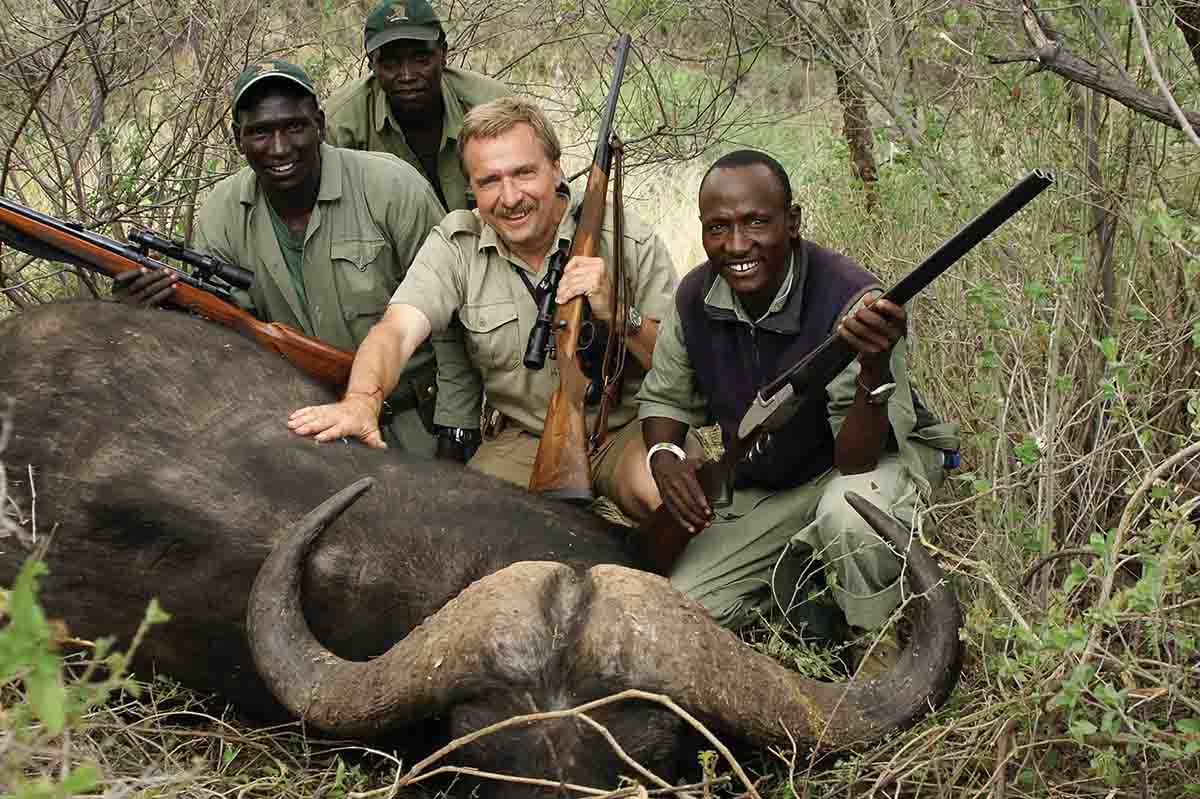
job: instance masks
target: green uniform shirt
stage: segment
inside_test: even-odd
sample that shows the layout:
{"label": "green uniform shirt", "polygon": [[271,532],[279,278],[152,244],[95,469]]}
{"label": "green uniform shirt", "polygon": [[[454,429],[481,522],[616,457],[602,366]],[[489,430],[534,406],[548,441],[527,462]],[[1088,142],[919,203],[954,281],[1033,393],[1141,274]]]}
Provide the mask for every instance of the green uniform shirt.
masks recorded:
{"label": "green uniform shirt", "polygon": [[[217,184],[200,210],[196,228],[196,248],[252,271],[256,276],[249,294],[240,293],[239,302],[261,319],[283,323],[338,348],[353,352],[385,310],[390,296],[404,276],[429,230],[442,218],[443,211],[429,186],[411,167],[389,154],[348,151],[322,144],[321,186],[304,238],[301,270],[307,303],[297,291],[271,221],[272,212],[251,168],[247,167]],[[450,336],[436,339],[440,390],[443,380],[474,380],[475,406],[442,409],[439,393],[439,422],[477,428],[479,423],[478,380],[465,359],[461,339]],[[434,362],[433,348],[427,344],[415,354],[406,371],[410,374]],[[452,390],[445,397],[471,397],[471,390]]]}
{"label": "green uniform shirt", "polygon": [[[676,305],[673,301],[660,327],[650,370],[642,384],[637,398],[639,418],[666,417],[697,428],[709,423],[708,403],[698,390]],[[900,458],[928,489],[922,457],[911,445],[916,419],[906,365],[906,340],[902,337],[893,349],[889,364],[897,386],[888,403],[889,420],[901,449]],[[761,319],[752,320],[724,278],[718,275],[704,300],[706,306],[733,312],[741,324],[756,325],[781,310],[793,288],[794,267],[790,267],[777,295]],[[854,402],[860,365],[856,359],[827,386],[827,411],[833,436],[837,436]]]}
{"label": "green uniform shirt", "polygon": [[[325,103],[327,141],[333,145],[352,149],[388,152],[406,161],[424,175],[424,167],[408,143],[400,126],[393,117],[385,94],[379,86],[373,74],[347,84]],[[437,179],[448,210],[467,209],[468,187],[458,161],[456,140],[461,129],[464,115],[473,107],[512,93],[504,84],[482,75],[453,67],[445,67],[441,87],[444,106],[443,135],[438,157],[437,176],[426,176]]]}
{"label": "green uniform shirt", "polygon": [[[535,287],[548,267],[548,256],[535,272],[505,246],[493,229],[484,225],[477,211],[454,211],[430,233],[407,276],[392,298],[392,303],[413,305],[426,315],[435,331],[445,329],[456,312],[465,330],[467,354],[481,372],[489,403],[528,432],[541,435],[549,400],[561,381],[556,363],[548,358],[542,371],[528,370],[521,362],[538,310],[517,269],[523,270]],[[662,241],[646,225],[627,217],[622,241],[625,270],[633,288],[633,303],[647,319],[660,320],[670,311],[675,282],[674,266]],[[609,411],[609,430],[616,430],[636,418],[635,394],[642,378],[630,355],[621,403]],[[613,239],[611,210],[607,209],[597,254],[608,264],[611,278]],[[575,211],[583,195],[573,196],[558,228],[559,241],[570,241],[575,235]]]}
{"label": "green uniform shirt", "polygon": [[305,234],[293,234],[284,221],[268,202],[267,207],[275,234],[292,280],[292,284],[299,297],[301,309],[307,318],[308,301],[303,278],[303,259]]}

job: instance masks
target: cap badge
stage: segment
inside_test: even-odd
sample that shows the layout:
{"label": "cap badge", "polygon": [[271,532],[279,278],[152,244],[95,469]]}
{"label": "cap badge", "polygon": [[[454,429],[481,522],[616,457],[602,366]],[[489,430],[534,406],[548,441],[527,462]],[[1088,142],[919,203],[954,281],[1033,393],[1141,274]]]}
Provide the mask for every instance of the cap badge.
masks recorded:
{"label": "cap badge", "polygon": [[406,0],[398,0],[394,5],[394,11],[387,19],[388,23],[400,22],[408,21],[407,4]]}

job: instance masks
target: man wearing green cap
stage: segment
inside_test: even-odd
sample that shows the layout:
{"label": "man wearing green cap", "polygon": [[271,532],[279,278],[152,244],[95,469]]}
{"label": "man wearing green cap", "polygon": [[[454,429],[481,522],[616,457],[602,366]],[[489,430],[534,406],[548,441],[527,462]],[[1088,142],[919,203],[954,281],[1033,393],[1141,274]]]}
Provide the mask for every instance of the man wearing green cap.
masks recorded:
{"label": "man wearing green cap", "polygon": [[456,141],[465,113],[473,107],[511,93],[502,83],[463,69],[447,66],[447,39],[437,15],[427,0],[384,0],[370,13],[365,24],[364,43],[372,73],[343,87],[326,104],[328,115],[328,140],[335,146],[392,153],[411,164],[427,178],[448,211],[470,208],[467,183],[457,159]]}
{"label": "man wearing green cap", "polygon": [[[284,323],[337,348],[354,351],[383,312],[429,231],[444,217],[444,210],[426,181],[408,164],[389,154],[351,151],[324,144],[325,119],[309,76],[299,67],[283,60],[267,60],[249,65],[233,84],[232,133],[248,166],[217,184],[198,213],[196,248],[254,272],[253,286],[237,300],[260,319]],[[395,390],[388,395],[380,422],[387,443],[430,456],[435,450],[433,399],[437,397],[437,422],[448,427],[478,427],[480,386],[463,350],[461,336],[449,331],[413,359]],[[119,282],[115,294],[128,303],[156,303],[169,296],[176,277],[152,273]]]}

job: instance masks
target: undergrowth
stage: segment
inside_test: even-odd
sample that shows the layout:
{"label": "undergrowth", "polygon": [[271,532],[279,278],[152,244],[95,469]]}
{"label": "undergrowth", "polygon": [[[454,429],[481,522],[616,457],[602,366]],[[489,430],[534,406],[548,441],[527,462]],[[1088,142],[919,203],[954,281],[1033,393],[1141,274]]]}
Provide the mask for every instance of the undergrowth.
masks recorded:
{"label": "undergrowth", "polygon": [[[1200,471],[1200,228],[1194,195],[1196,158],[1173,133],[1111,108],[1103,155],[1116,227],[1111,295],[1105,305],[1091,225],[1094,203],[1071,113],[1077,99],[1039,83],[1023,95],[984,81],[956,85],[942,112],[926,114],[926,136],[953,181],[932,181],[893,130],[877,127],[878,206],[868,214],[849,170],[835,101],[781,94],[771,80],[750,75],[739,90],[740,109],[768,102],[782,109],[780,123],[752,128],[690,163],[645,169],[630,177],[631,204],[666,239],[680,272],[701,260],[695,199],[702,169],[724,150],[743,145],[768,148],[789,167],[804,214],[804,235],[859,259],[887,282],[896,280],[1033,166],[1054,169],[1057,184],[944,276],[910,306],[912,376],[932,408],[964,426],[963,462],[920,520],[922,535],[950,577],[963,605],[964,672],[950,703],[915,728],[851,755],[811,759],[808,753],[760,752],[744,761],[762,776],[759,791],[775,797],[1200,797]],[[0,779],[5,796],[385,796],[402,766],[390,752],[308,738],[297,725],[262,730],[162,677],[136,682],[125,672],[126,660],[99,641],[72,661],[91,681],[63,675],[65,637],[33,605],[36,566],[30,565],[6,598],[7,624],[0,636]],[[827,653],[807,649],[764,621],[746,640],[773,657],[817,676],[835,673]],[[705,775],[729,776],[720,759],[701,754]],[[341,67],[314,54],[322,79],[332,81]],[[554,73],[550,65],[527,63],[527,76]],[[831,98],[826,75],[817,94]],[[715,792],[740,793],[733,781]]]}

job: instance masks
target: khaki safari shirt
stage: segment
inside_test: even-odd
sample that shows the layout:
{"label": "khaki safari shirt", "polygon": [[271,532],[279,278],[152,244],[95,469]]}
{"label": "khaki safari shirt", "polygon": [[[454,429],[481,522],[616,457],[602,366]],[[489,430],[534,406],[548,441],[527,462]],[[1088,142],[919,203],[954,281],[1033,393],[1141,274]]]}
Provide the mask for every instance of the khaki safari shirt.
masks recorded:
{"label": "khaki safari shirt", "polygon": [[[524,430],[540,436],[543,430],[547,406],[560,381],[556,362],[548,358],[542,370],[528,370],[521,361],[537,315],[537,305],[516,269],[523,270],[535,287],[548,269],[550,255],[534,271],[508,249],[493,229],[484,225],[477,211],[454,211],[432,231],[391,303],[412,305],[426,314],[434,331],[446,329],[456,311],[465,330],[467,355],[480,370],[489,403]],[[633,302],[646,319],[660,320],[670,311],[675,283],[675,269],[663,242],[638,220],[626,218],[622,242],[625,270],[632,286]],[[642,376],[632,355],[627,362],[621,403],[609,410],[608,430],[618,429],[636,418],[635,395]],[[560,247],[574,239],[577,211],[583,193],[572,194],[569,207],[558,228]],[[611,208],[606,213],[597,254],[607,264],[611,281],[613,239]]]}
{"label": "khaki safari shirt", "polygon": [[[709,423],[707,401],[698,391],[677,308],[672,301],[669,313],[663,318],[653,356],[652,367],[642,383],[638,396],[639,418],[664,417],[696,427]],[[929,486],[922,454],[914,449],[912,442],[916,420],[906,363],[906,338],[901,338],[893,349],[889,364],[897,387],[888,402],[889,421],[900,446],[900,458],[927,491]],[[781,310],[794,287],[795,267],[794,260],[777,294],[765,314],[757,320],[750,319],[737,295],[719,274],[704,299],[705,306],[733,312],[739,322],[753,326],[762,323]],[[832,432],[836,438],[854,402],[860,365],[856,359],[827,386],[827,411]],[[875,294],[870,293],[850,310],[854,311]]]}
{"label": "khaki safari shirt", "polygon": [[[424,175],[424,169],[418,157],[408,144],[401,128],[392,115],[386,96],[373,74],[344,86],[325,103],[327,141],[331,144],[352,149],[388,152],[406,161]],[[438,155],[438,182],[448,210],[468,208],[468,188],[458,160],[456,141],[462,126],[464,115],[473,107],[512,93],[504,84],[477,73],[447,66],[443,73],[441,87],[445,111],[442,140]]]}
{"label": "khaki safari shirt", "polygon": [[[399,285],[429,230],[443,217],[443,210],[427,183],[408,165],[388,154],[349,151],[321,144],[322,169],[318,197],[306,230],[301,268],[307,303],[301,301],[277,239],[265,194],[259,191],[255,174],[248,166],[217,184],[197,215],[196,248],[256,273],[250,293],[238,292],[237,301],[262,320],[284,323],[337,348],[353,352],[385,310],[392,292]],[[439,423],[479,427],[479,382],[466,359],[461,340],[450,334],[435,340],[439,371],[472,381],[474,387],[452,386],[443,393],[439,374]],[[434,349],[427,343],[415,354],[406,371],[409,376],[434,363]],[[458,401],[462,407],[442,409],[443,402]]]}

